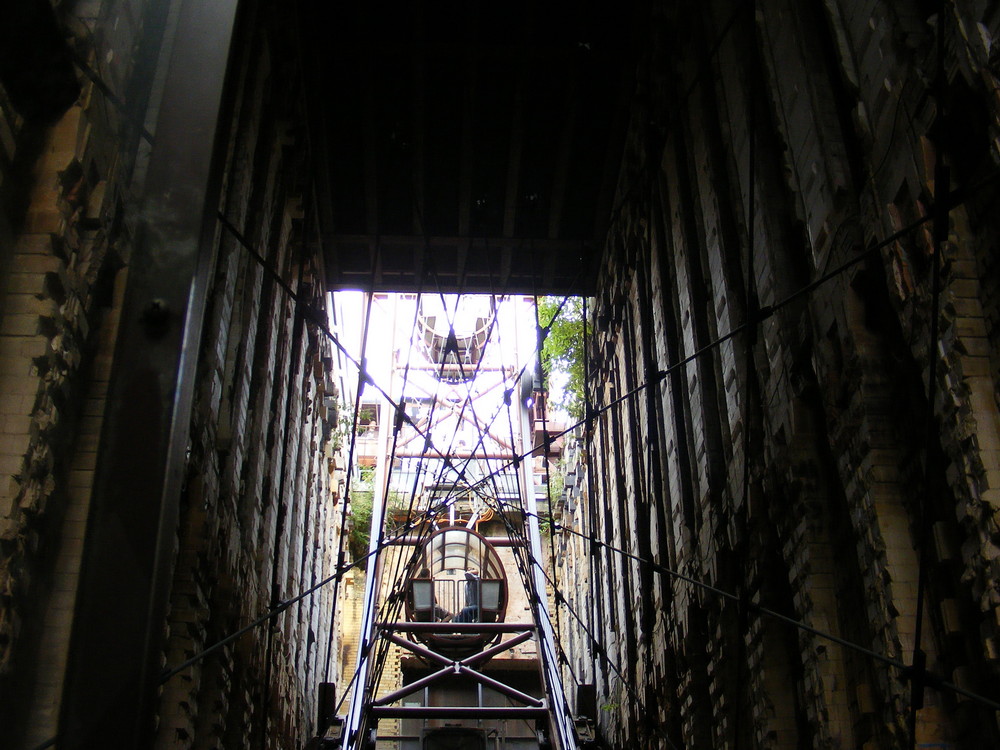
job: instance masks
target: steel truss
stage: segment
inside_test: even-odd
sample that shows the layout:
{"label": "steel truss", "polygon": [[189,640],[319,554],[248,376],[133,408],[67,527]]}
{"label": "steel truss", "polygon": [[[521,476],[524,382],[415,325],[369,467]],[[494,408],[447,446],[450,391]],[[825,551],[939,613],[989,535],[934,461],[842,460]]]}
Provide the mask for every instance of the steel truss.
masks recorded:
{"label": "steel truss", "polygon": [[[383,410],[378,463],[376,473],[370,544],[373,557],[366,580],[355,682],[343,734],[346,750],[368,750],[377,734],[375,727],[380,719],[470,720],[537,720],[556,750],[577,748],[575,729],[563,695],[554,636],[548,614],[544,578],[534,567],[543,558],[534,494],[533,431],[527,402],[533,391],[535,347],[535,316],[532,308],[506,298],[501,304],[520,305],[512,317],[520,326],[530,326],[531,345],[518,352],[529,361],[520,371],[482,359],[470,366],[440,361],[437,368],[407,361],[405,370],[397,363],[388,390],[397,404],[424,409],[394,423],[388,409]],[[408,583],[414,576],[418,549],[427,541],[417,529],[392,542],[392,549],[413,545],[415,555],[397,554],[395,566],[382,558],[382,525],[393,462],[419,461],[423,468],[399,470],[414,478],[409,512],[427,507],[427,524],[442,507],[449,508],[449,528],[471,528],[480,514],[487,512],[490,499],[508,498],[521,506],[526,540],[490,536],[488,546],[512,548],[524,564],[521,573],[533,621],[529,622],[498,622],[405,621],[393,612],[409,594]],[[538,642],[541,687],[546,698],[536,697],[482,670],[490,659],[531,639]],[[430,687],[440,688],[456,677],[463,677],[510,700],[515,706],[399,705],[404,699]],[[409,447],[421,436],[453,427],[479,434],[474,446],[451,446],[433,482],[424,484],[425,495],[419,502],[417,484],[430,465],[444,457],[436,456],[420,451]],[[381,697],[375,697],[389,646],[400,647],[431,667],[432,672]],[[468,495],[472,516],[465,526],[454,526],[460,496]],[[481,398],[485,393],[502,402],[492,419],[485,419]],[[449,636],[466,645],[472,636],[474,652],[452,652]],[[439,349],[453,351],[455,319],[449,318],[447,340]],[[491,325],[482,350],[498,349]],[[438,368],[438,386],[425,379]],[[474,393],[472,384],[481,368],[483,376]],[[422,395],[407,401],[406,388]],[[443,378],[457,368],[461,378]],[[497,471],[490,462],[503,462],[506,468]],[[385,584],[392,584],[391,594],[380,593]],[[496,643],[502,633],[514,636]],[[447,394],[443,399],[436,393],[439,387]],[[451,461],[464,462],[459,471]],[[483,636],[477,649],[474,636]],[[510,327],[502,335],[514,336]],[[474,402],[480,398],[479,414]]]}

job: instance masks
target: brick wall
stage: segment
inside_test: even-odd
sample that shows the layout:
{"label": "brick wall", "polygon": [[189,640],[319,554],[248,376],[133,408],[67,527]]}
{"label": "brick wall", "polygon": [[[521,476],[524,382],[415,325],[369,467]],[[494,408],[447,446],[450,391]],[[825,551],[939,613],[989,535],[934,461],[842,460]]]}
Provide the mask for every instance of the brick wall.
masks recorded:
{"label": "brick wall", "polygon": [[[338,399],[332,342],[301,314],[303,310],[232,233],[220,225],[201,354],[177,564],[168,627],[166,665],[179,663],[335,572],[338,559],[343,472],[334,472],[332,437],[338,415],[326,405]],[[156,747],[297,747],[315,733],[318,682],[337,681],[338,664],[331,584],[166,683],[161,698]],[[295,83],[301,74],[292,61],[274,51],[286,30],[271,8],[253,8],[231,73],[237,82],[221,210],[271,268],[314,310],[325,311],[323,267],[319,256],[305,249],[311,208],[306,207],[306,140],[290,123],[303,121]]]}
{"label": "brick wall", "polygon": [[[160,51],[172,4],[129,0],[63,4],[58,16],[83,89],[78,100],[53,122],[25,119],[0,89],[0,233],[5,260],[0,328],[0,716],[6,747],[35,747],[56,735],[91,490],[121,305],[128,282],[129,251],[151,134],[162,80]],[[338,559],[342,480],[330,438],[337,419],[333,344],[220,223],[199,365],[164,664],[172,667],[334,572]],[[327,679],[327,651],[336,648],[331,587],[327,587],[173,679],[162,689],[156,742],[159,747],[296,747],[314,732],[316,684]],[[221,210],[306,304],[324,314],[322,263],[304,248],[306,156],[304,138],[285,122],[303,122],[294,83],[301,74],[290,61],[274,62],[267,50],[288,29],[275,18],[250,29],[259,10],[247,5],[244,43],[233,69],[233,111]]]}
{"label": "brick wall", "polygon": [[[0,89],[0,236],[4,257],[0,335],[0,378],[2,421],[0,444],[0,705],[6,738],[12,747],[37,745],[51,738],[56,730],[87,512],[122,296],[130,237],[129,223],[123,207],[133,200],[136,139],[126,135],[124,100],[111,97],[80,74],[80,97],[59,116],[41,120],[22,115]],[[128,51],[140,33],[143,2],[78,3],[72,14],[60,11],[58,19],[66,48],[93,70],[118,72],[117,84],[130,78],[135,60]],[[99,20],[120,18],[114,38],[100,32]]]}
{"label": "brick wall", "polygon": [[[714,746],[906,748],[910,687],[900,670],[645,565],[647,559],[891,659],[909,663],[914,645],[920,539],[926,537],[928,577],[922,645],[934,674],[996,700],[997,640],[997,350],[995,302],[996,187],[986,182],[998,165],[996,77],[989,55],[998,18],[973,6],[950,7],[945,20],[947,89],[943,115],[930,87],[935,75],[935,22],[916,2],[802,3],[771,0],[754,5],[717,0],[694,12],[654,3],[615,216],[592,316],[590,401],[598,408],[630,395],[601,413],[583,434],[579,470],[590,469],[572,506],[573,527],[635,557],[573,541],[562,564],[586,584],[568,597],[598,632],[595,644],[580,630],[570,636],[579,664],[598,684],[599,725],[610,746],[624,747]],[[952,212],[943,266],[935,430],[925,452],[930,306],[931,225],[914,229],[803,296],[792,294],[928,213],[935,197],[934,165],[939,155],[951,164],[952,188],[968,188],[970,197]],[[996,716],[948,692],[928,689],[917,717],[917,742],[976,748],[997,740]],[[741,332],[677,368],[673,366],[741,326],[753,304],[778,308],[759,324],[755,340]],[[751,233],[753,258],[749,302],[747,280]]]}

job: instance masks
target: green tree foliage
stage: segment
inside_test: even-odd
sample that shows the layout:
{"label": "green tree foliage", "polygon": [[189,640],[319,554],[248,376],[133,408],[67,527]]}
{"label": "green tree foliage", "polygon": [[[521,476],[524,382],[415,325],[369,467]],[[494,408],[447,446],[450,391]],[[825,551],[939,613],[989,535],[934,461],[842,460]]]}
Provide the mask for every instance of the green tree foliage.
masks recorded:
{"label": "green tree foliage", "polygon": [[[374,500],[374,487],[375,467],[359,467],[359,477],[352,482],[350,500],[348,546],[353,560],[359,560],[368,554],[372,528]],[[399,533],[405,524],[403,519],[408,509],[407,495],[395,490],[389,490],[386,502],[386,534],[391,535]],[[359,568],[365,571],[367,563],[360,563]]]}
{"label": "green tree foliage", "polygon": [[349,442],[346,437],[350,435],[353,428],[353,407],[342,401],[338,406],[338,410],[337,427],[331,435],[333,450],[339,450],[343,448],[349,448]]}
{"label": "green tree foliage", "polygon": [[[373,507],[373,492],[369,490],[352,490],[350,501],[350,517],[351,525],[348,537],[348,546],[353,560],[359,560],[367,554],[370,540],[370,531]],[[360,569],[365,569],[366,564],[359,564]]]}
{"label": "green tree foliage", "polygon": [[550,466],[549,475],[548,493],[549,501],[553,503],[558,503],[565,486],[565,469],[562,465],[561,459],[558,465]]}
{"label": "green tree foliage", "polygon": [[539,325],[545,327],[551,322],[551,327],[543,345],[541,356],[543,370],[547,383],[554,372],[564,374],[568,380],[561,397],[549,395],[553,404],[563,410],[573,419],[583,418],[584,406],[584,345],[585,323],[583,315],[583,297],[568,297],[561,308],[562,298],[554,297],[543,297],[538,304]]}
{"label": "green tree foliage", "polygon": [[[368,553],[373,507],[374,467],[361,467],[359,473],[360,477],[352,482],[350,497],[350,528],[348,536],[348,546],[353,560],[359,560]],[[363,563],[360,568],[366,567]]]}

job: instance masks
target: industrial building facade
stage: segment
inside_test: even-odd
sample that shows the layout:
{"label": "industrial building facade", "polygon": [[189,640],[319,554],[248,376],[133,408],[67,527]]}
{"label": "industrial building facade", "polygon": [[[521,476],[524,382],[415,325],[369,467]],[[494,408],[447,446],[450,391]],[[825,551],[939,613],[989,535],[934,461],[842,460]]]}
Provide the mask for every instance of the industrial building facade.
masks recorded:
{"label": "industrial building facade", "polygon": [[16,0],[0,12],[0,659],[0,745],[15,747],[302,747],[317,731],[319,685],[341,679],[336,602],[344,574],[345,432],[337,410],[367,375],[338,345],[338,329],[361,325],[328,310],[328,289],[585,295],[588,320],[584,417],[565,443],[566,490],[553,501],[551,591],[568,710],[591,721],[606,748],[977,748],[997,746],[1000,654],[1000,275],[997,264],[1000,145],[1000,7],[980,0],[726,0],[504,7],[407,3],[394,11],[309,2],[154,0]]}
{"label": "industrial building facade", "polygon": [[700,11],[662,11],[648,65],[623,171],[620,211],[610,232],[593,312],[588,385],[592,414],[568,527],[590,539],[567,533],[564,580],[593,582],[575,594],[577,608],[593,607],[593,638],[579,628],[576,666],[600,685],[601,720],[616,745],[711,747],[980,747],[995,745],[997,644],[997,446],[996,77],[989,61],[996,8],[971,4],[759,2],[753,16],[740,4],[715,3]]}

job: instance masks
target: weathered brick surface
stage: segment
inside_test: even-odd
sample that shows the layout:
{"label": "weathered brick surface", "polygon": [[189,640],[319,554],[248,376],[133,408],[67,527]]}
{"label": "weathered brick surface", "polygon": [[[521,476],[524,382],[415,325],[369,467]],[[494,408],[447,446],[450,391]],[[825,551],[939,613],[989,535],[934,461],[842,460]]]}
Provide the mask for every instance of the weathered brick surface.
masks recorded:
{"label": "weathered brick surface", "polygon": [[[52,738],[56,730],[92,478],[125,273],[121,271],[129,240],[121,206],[128,201],[130,150],[122,136],[122,114],[86,80],[80,98],[51,127],[21,120],[0,91],[0,128],[3,156],[0,160],[0,237],[6,265],[0,272],[3,300],[0,310],[0,572],[0,720],[9,747],[34,747]],[[127,75],[131,65],[128,50],[133,41],[125,31],[111,44],[85,25],[87,9],[80,3],[78,18],[62,14],[71,45],[84,60],[96,55],[121,56],[118,65]],[[121,11],[128,2],[104,3],[107,12]]]}
{"label": "weathered brick surface", "polygon": [[[645,383],[649,386],[599,415],[584,435],[577,473],[590,469],[571,501],[574,530],[885,656],[908,664],[914,647],[921,540],[928,569],[921,644],[933,673],[996,699],[998,410],[995,187],[980,187],[952,214],[943,256],[940,340],[930,345],[931,226],[918,227],[814,289],[789,300],[807,284],[929,213],[935,195],[934,164],[939,154],[952,165],[952,187],[977,185],[997,164],[998,99],[988,53],[998,18],[949,5],[944,23],[948,90],[945,120],[928,85],[935,75],[934,29],[916,4],[901,2],[803,4],[776,0],[757,3],[753,20],[741,3],[718,0],[695,11],[655,3],[642,85],[619,187],[619,201],[592,315],[590,402],[599,408]],[[574,540],[561,564],[582,584],[567,597],[594,630],[595,642],[580,629],[568,637],[579,666],[598,685],[599,723],[606,741],[616,747],[680,747],[908,747],[909,684],[901,670],[773,618],[611,551]],[[917,743],[976,748],[998,741],[994,714],[929,688],[917,720]],[[749,372],[745,332],[684,363],[680,363],[747,321],[747,276],[758,305],[778,307],[756,326]],[[936,424],[924,455],[929,348],[937,359]]]}
{"label": "weathered brick surface", "polygon": [[[593,318],[591,403],[612,406],[589,425],[564,522],[616,549],[566,538],[560,580],[581,582],[566,598],[592,630],[566,628],[566,647],[579,676],[598,685],[599,725],[613,747],[906,747],[909,686],[900,670],[650,566],[646,559],[895,660],[910,661],[916,633],[919,544],[923,542],[928,572],[922,644],[934,674],[995,699],[1000,655],[1000,377],[1000,215],[992,175],[1000,156],[1000,102],[995,48],[1000,17],[990,3],[945,4],[945,18],[930,20],[928,4],[909,0],[713,1],[703,4],[651,2],[632,130]],[[0,709],[9,740],[32,747],[53,735],[120,302],[127,281],[128,247],[148,151],[115,102],[87,83],[77,104],[46,132],[20,120],[0,90],[0,238],[5,244],[0,332]],[[336,561],[339,498],[326,449],[329,345],[229,232],[219,229],[199,377],[164,664],[177,664],[330,572]],[[314,683],[346,655],[329,631],[333,605],[328,588],[179,675],[162,689],[157,743],[163,747],[291,747],[310,734]],[[322,265],[303,251],[306,151],[294,92],[298,79],[280,16],[246,6],[251,31],[234,64],[234,106],[221,209],[285,279],[321,307]],[[75,50],[147,126],[155,122],[160,76],[134,81],[135,51],[150,43],[143,0],[59,3]],[[929,224],[911,230],[802,296],[790,295],[934,210],[938,157],[951,164],[951,187],[968,190],[952,212],[944,245],[939,340],[929,346],[933,247]],[[919,744],[974,748],[998,744],[996,716],[931,688],[917,720]],[[760,323],[748,357],[744,332],[679,365],[743,323],[756,306],[779,306]],[[930,350],[936,358],[935,430],[924,440]],[[945,28],[944,92],[936,90],[935,29]]]}
{"label": "weathered brick surface", "polygon": [[[112,99],[87,81],[79,101],[46,131],[17,117],[0,90],[0,240],[10,252],[9,267],[0,268],[3,295],[0,310],[0,723],[5,747],[36,747],[56,735],[79,570],[119,313],[127,283],[129,247],[148,153],[128,116],[149,105],[146,127],[153,128],[161,75],[143,67],[146,82],[133,78],[136,62],[153,52],[164,23],[147,28],[155,8],[142,0],[98,0],[76,4],[62,19],[75,51],[116,95]],[[332,573],[336,566],[342,504],[329,441],[337,394],[331,342],[298,315],[295,304],[231,234],[220,230],[199,374],[164,661],[173,666]],[[327,650],[336,647],[331,586],[326,588],[169,682],[162,690],[156,744],[166,747],[297,747],[314,732],[316,684],[326,678]],[[281,24],[267,23],[244,49],[221,210],[260,250],[287,283],[304,291],[303,302],[323,311],[322,262],[302,250],[304,147],[276,117],[303,120],[288,82],[297,72],[285,61],[276,66],[266,52]]]}
{"label": "weathered brick surface", "polygon": [[[231,234],[221,230],[199,367],[188,481],[171,606],[166,664],[181,662],[333,573],[338,559],[342,480],[334,475],[330,438],[337,414],[325,408],[326,399],[339,397],[326,362],[332,361],[333,346],[313,324],[304,321],[294,301]],[[315,731],[317,683],[336,679],[338,638],[334,630],[331,584],[168,682],[161,698],[156,747],[297,747]],[[292,137],[281,117],[302,118],[287,81],[299,72],[269,55],[276,28],[266,24],[252,32],[254,39],[236,63],[239,82],[221,209],[288,285],[304,290],[303,303],[323,311],[321,260],[302,249],[304,226],[299,196],[305,143]],[[328,652],[332,650],[332,672],[327,673]]]}

